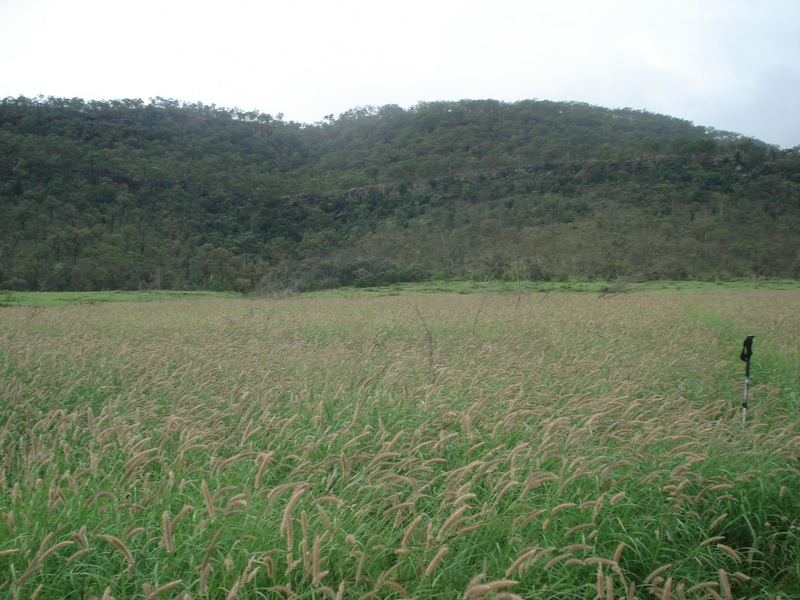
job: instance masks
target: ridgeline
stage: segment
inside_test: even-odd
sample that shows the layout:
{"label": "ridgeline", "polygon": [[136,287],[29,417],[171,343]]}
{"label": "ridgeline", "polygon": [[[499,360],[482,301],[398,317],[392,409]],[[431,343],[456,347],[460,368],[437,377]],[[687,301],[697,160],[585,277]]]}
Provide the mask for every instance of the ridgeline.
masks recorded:
{"label": "ridgeline", "polygon": [[648,278],[800,277],[800,147],[785,151],[733,133],[718,131],[666,116],[629,109],[608,109],[585,104],[529,100],[509,104],[492,100],[420,103],[406,110],[394,105],[358,108],[311,125],[263,114],[163,99],[102,101],[19,97],[0,101],[0,289],[17,290],[207,289],[220,291],[309,290],[351,285],[366,286],[434,278],[514,279],[619,278],[636,273]]}

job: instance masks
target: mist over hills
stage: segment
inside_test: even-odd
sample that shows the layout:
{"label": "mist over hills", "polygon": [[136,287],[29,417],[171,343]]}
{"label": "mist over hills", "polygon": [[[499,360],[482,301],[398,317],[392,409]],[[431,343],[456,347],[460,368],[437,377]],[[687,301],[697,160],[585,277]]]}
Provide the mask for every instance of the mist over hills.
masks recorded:
{"label": "mist over hills", "polygon": [[290,289],[300,291],[347,285],[373,285],[433,278],[515,279],[590,278],[612,279],[634,273],[673,279],[753,276],[800,277],[800,147],[784,151],[750,138],[643,111],[603,108],[580,103],[529,100],[511,103],[488,100],[422,102],[406,110],[395,105],[356,108],[313,124],[295,123],[276,116],[165,99],[97,101],[19,97],[0,101],[0,288],[24,290],[82,290],[150,288],[236,290]]}

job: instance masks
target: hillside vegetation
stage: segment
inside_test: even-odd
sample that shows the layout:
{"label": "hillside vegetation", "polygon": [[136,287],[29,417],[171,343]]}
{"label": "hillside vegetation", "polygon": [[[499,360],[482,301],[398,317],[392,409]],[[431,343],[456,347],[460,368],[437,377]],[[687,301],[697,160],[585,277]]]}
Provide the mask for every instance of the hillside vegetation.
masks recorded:
{"label": "hillside vegetation", "polygon": [[800,149],[781,150],[751,139],[644,111],[601,108],[584,104],[530,100],[513,103],[495,101],[423,102],[406,110],[394,105],[358,108],[311,125],[263,114],[162,99],[104,101],[19,97],[0,101],[0,287],[19,290],[200,289],[249,291],[268,288],[301,290],[455,277],[486,279],[615,278],[639,273],[652,278],[799,277],[800,266]]}

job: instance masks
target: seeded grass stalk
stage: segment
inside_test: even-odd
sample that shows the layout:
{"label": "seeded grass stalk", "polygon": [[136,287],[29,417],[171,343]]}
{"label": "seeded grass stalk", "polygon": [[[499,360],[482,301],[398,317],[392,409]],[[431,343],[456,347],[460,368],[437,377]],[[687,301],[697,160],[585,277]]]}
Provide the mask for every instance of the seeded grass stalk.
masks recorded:
{"label": "seeded grass stalk", "polygon": [[[447,296],[400,298],[296,299],[260,303],[242,300],[49,307],[32,315],[21,307],[0,311],[0,513],[0,596],[12,598],[249,598],[253,597],[578,598],[788,598],[800,594],[797,395],[800,298],[795,292],[754,292],[616,297],[485,297],[477,321],[475,297]],[[758,334],[747,428],[739,425],[741,332]]]}

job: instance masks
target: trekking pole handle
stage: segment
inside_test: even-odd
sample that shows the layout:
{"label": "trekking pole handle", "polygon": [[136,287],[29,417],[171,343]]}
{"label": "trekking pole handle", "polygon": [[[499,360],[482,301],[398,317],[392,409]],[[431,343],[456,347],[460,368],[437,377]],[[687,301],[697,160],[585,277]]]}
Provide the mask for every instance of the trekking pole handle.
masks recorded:
{"label": "trekking pole handle", "polygon": [[752,346],[755,335],[751,334],[746,337],[743,343],[743,347],[742,351],[740,355],[741,360],[746,363],[746,377],[750,378],[749,377],[750,359],[753,353]]}

